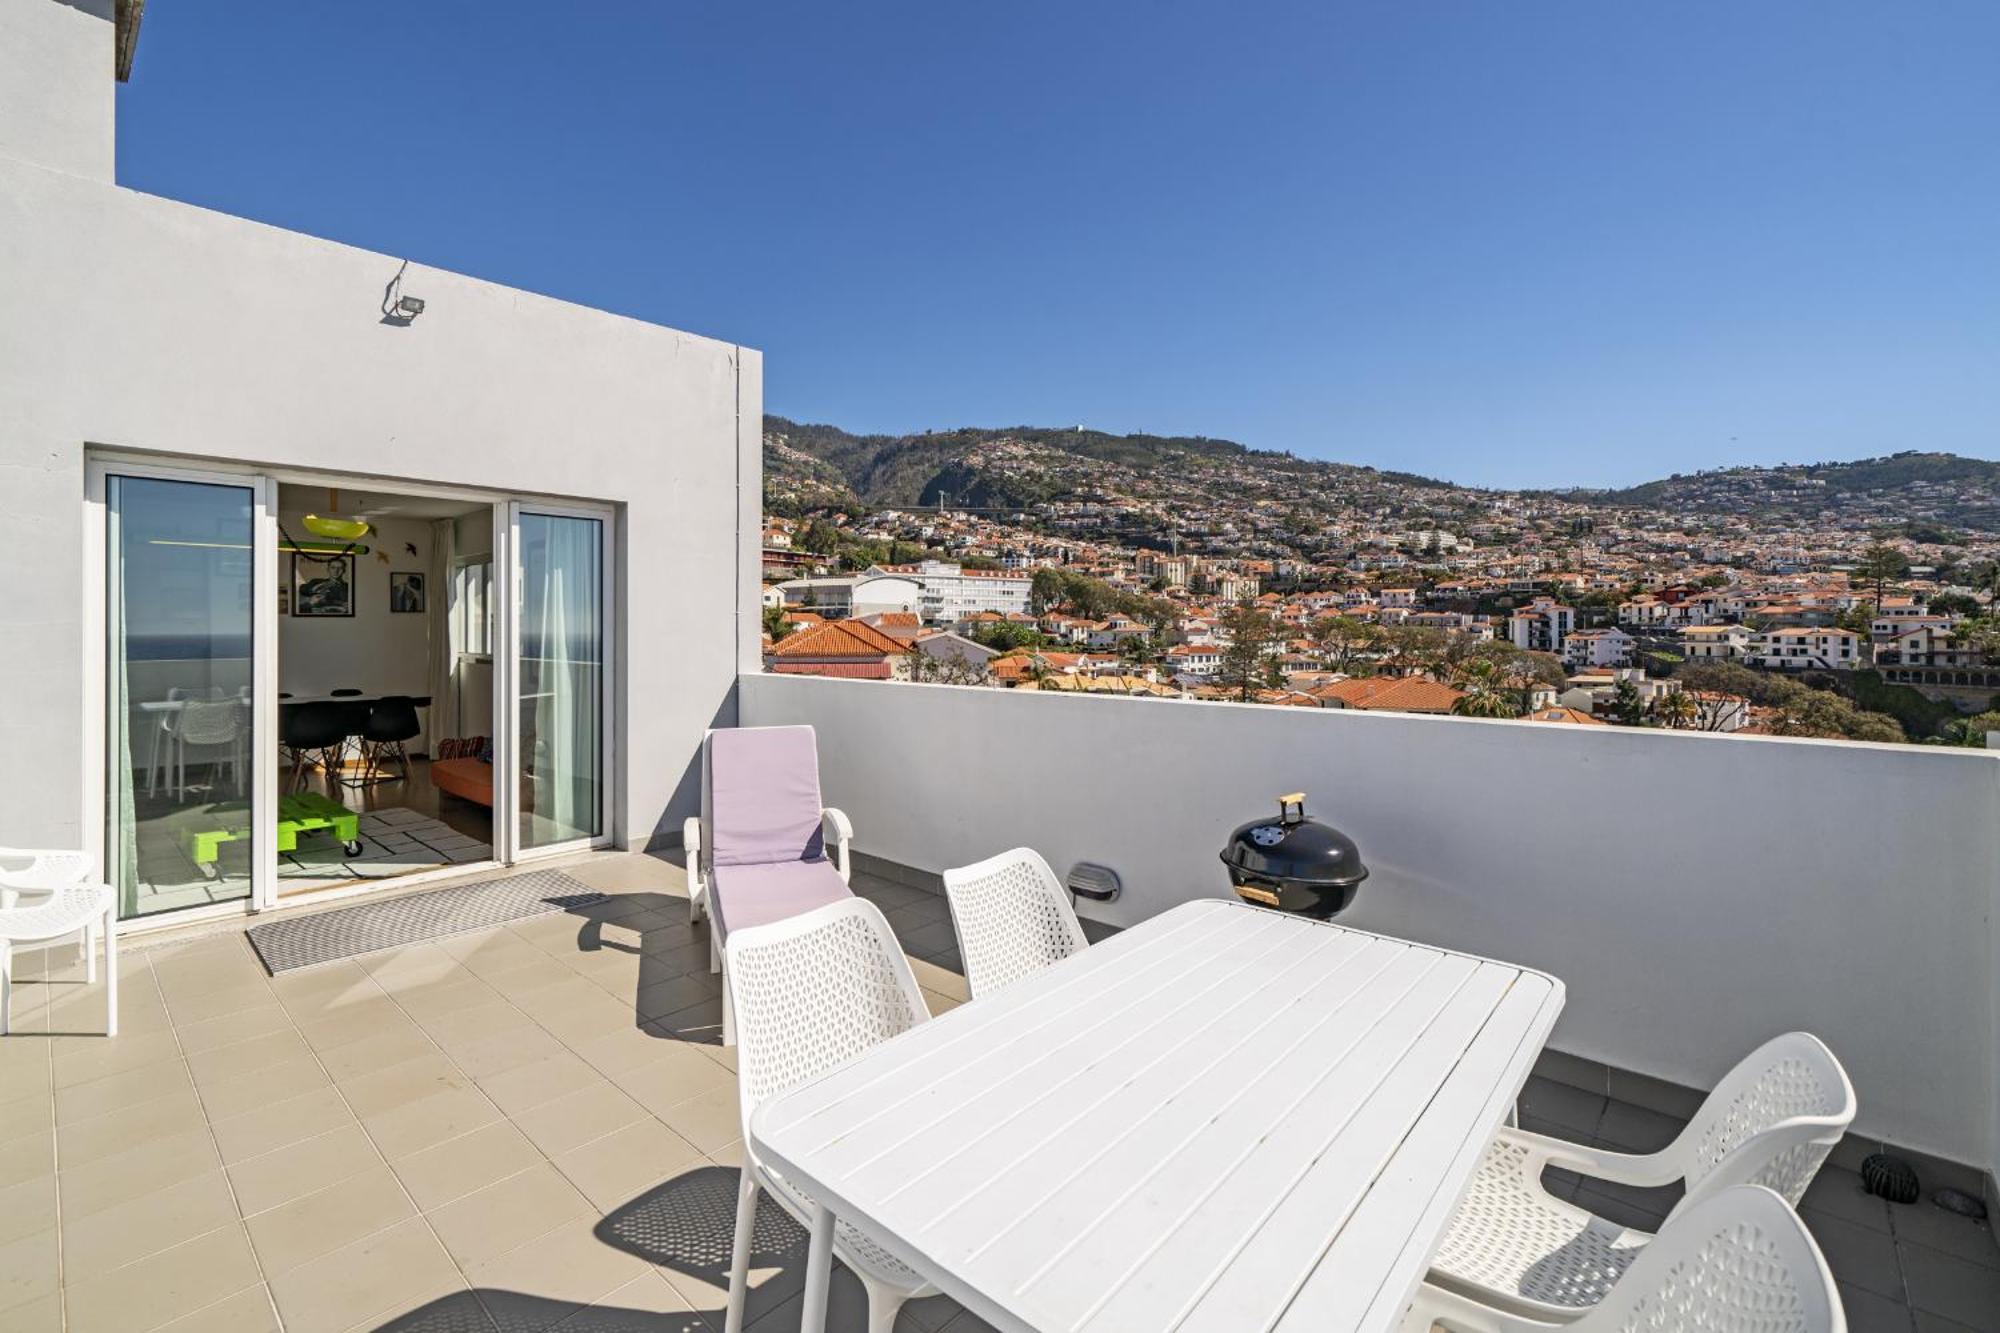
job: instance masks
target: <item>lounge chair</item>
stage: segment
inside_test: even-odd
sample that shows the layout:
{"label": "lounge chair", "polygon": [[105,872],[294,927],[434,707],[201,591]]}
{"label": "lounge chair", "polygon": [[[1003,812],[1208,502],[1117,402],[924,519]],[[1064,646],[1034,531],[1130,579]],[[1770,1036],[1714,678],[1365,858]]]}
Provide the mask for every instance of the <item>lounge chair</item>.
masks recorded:
{"label": "lounge chair", "polygon": [[[711,971],[722,972],[730,932],[780,921],[849,897],[851,824],[839,810],[822,807],[818,783],[815,734],[810,726],[717,729],[708,733],[703,744],[702,815],[684,822],[691,923],[706,914],[711,924]],[[733,1017],[725,988],[722,1041],[733,1045]]]}

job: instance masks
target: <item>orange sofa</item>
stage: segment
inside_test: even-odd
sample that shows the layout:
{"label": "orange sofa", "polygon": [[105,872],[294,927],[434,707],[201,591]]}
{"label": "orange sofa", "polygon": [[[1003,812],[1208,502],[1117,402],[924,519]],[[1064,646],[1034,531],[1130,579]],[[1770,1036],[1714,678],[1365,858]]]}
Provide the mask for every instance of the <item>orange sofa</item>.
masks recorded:
{"label": "orange sofa", "polygon": [[479,757],[487,743],[484,737],[447,739],[439,743],[437,755],[430,764],[430,780],[439,790],[490,808],[493,802],[492,763]]}

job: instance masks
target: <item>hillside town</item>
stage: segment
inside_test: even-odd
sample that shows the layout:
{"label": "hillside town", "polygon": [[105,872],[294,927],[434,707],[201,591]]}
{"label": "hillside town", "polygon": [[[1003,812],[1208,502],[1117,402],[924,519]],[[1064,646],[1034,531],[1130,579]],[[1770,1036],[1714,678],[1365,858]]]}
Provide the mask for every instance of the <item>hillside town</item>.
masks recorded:
{"label": "hillside town", "polygon": [[[1199,467],[1128,466],[1032,441],[1000,441],[957,463],[954,476],[984,503],[868,504],[844,491],[833,469],[781,457],[768,482],[764,546],[766,669],[776,672],[1290,706],[1450,714],[1563,725],[1619,725],[1876,741],[1977,744],[2000,725],[2000,633],[1993,618],[2000,534],[1946,528],[1945,515],[1983,517],[1987,491],[1918,478],[1894,493],[1843,494],[1777,470],[1737,469],[1710,479],[1676,478],[1661,495],[1476,491],[1413,477],[1263,455],[1201,457]],[[995,492],[1050,497],[994,505]]]}

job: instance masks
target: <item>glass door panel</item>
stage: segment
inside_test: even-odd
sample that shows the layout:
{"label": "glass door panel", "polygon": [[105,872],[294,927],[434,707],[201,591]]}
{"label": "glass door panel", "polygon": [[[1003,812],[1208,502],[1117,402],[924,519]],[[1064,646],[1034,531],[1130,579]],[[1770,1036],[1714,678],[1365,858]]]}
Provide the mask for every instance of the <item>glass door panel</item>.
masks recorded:
{"label": "glass door panel", "polygon": [[522,510],[516,512],[516,640],[518,652],[514,681],[517,704],[515,748],[519,766],[518,846],[528,850],[595,841],[605,832],[605,714],[607,647],[604,555],[605,521],[599,518]]}
{"label": "glass door panel", "polygon": [[252,487],[112,473],[105,477],[107,758],[105,863],[108,877],[120,893],[120,916],[130,918],[248,898],[252,894],[257,853],[251,810],[259,750],[253,732],[256,493]]}

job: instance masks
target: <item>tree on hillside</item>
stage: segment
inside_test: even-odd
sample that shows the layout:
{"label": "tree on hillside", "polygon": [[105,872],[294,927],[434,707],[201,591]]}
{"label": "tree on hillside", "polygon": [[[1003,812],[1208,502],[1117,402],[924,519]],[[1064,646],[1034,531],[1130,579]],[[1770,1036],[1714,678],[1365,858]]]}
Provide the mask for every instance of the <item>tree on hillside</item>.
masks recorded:
{"label": "tree on hillside", "polygon": [[1308,629],[1309,636],[1332,670],[1353,675],[1368,667],[1372,654],[1380,645],[1382,636],[1379,627],[1353,618],[1342,616],[1328,616],[1317,621]]}
{"label": "tree on hillside", "polygon": [[763,631],[770,636],[774,643],[781,640],[791,633],[794,627],[786,618],[786,609],[781,606],[770,606],[764,608],[762,612]]}
{"label": "tree on hillside", "polygon": [[1977,715],[1963,718],[1946,724],[1942,731],[1943,739],[1949,744],[1979,748],[1983,748],[1986,743],[1985,737],[1988,732],[2000,731],[2000,711],[1988,711]]}
{"label": "tree on hillside", "polygon": [[1515,696],[1518,713],[1525,713],[1531,708],[1535,691],[1545,687],[1561,688],[1567,678],[1567,670],[1560,659],[1551,654],[1526,651],[1505,642],[1494,641],[1477,644],[1473,650],[1470,662],[1491,662],[1499,685]]}
{"label": "tree on hillside", "polygon": [[1037,630],[1031,626],[1010,622],[995,622],[979,626],[968,636],[982,645],[1003,653],[1019,648],[1039,648],[1045,645],[1045,637]]}
{"label": "tree on hillside", "polygon": [[909,668],[909,680],[914,682],[968,685],[984,685],[988,679],[986,666],[949,653],[933,655],[913,645],[905,655]]}
{"label": "tree on hillside", "polygon": [[1287,640],[1286,628],[1277,619],[1260,610],[1253,601],[1246,599],[1225,613],[1218,626],[1226,641],[1220,655],[1217,683],[1237,693],[1238,698],[1245,701],[1252,699],[1258,690],[1275,687],[1283,678],[1278,654]]}
{"label": "tree on hillside", "polygon": [[1834,622],[1835,627],[1852,631],[1868,641],[1872,636],[1873,613],[1866,606],[1856,605],[1838,614]]}
{"label": "tree on hillside", "polygon": [[1989,662],[2000,658],[2000,618],[1985,616],[1966,620],[1954,628],[1953,635],[1966,647],[1982,653]]}
{"label": "tree on hillside", "polygon": [[1043,614],[1062,604],[1064,591],[1063,571],[1050,567],[1044,567],[1037,570],[1031,579],[1030,592],[1031,609],[1037,614]]}
{"label": "tree on hillside", "polygon": [[833,524],[823,519],[815,519],[795,543],[810,553],[826,556],[834,555],[843,540],[841,530]]}
{"label": "tree on hillside", "polygon": [[1404,626],[1381,627],[1385,665],[1393,672],[1407,674],[1419,671],[1439,672],[1448,651],[1448,637],[1444,631],[1422,626]]}
{"label": "tree on hillside", "polygon": [[1734,663],[1711,661],[1689,661],[1677,670],[1675,676],[1689,690],[1740,695],[1759,706],[1783,708],[1810,691],[1807,687],[1782,676],[1753,670]]}
{"label": "tree on hillside", "polygon": [[1605,710],[1609,719],[1616,724],[1630,726],[1646,726],[1650,721],[1648,710],[1636,687],[1630,680],[1620,678],[1614,687],[1613,696]]}
{"label": "tree on hillside", "polygon": [[1885,543],[1877,542],[1866,549],[1856,570],[1857,576],[1874,585],[1874,607],[1879,614],[1888,582],[1906,577],[1909,570],[1909,562],[1902,552]]}
{"label": "tree on hillside", "polygon": [[1769,727],[1775,735],[1883,742],[1906,742],[1909,738],[1903,727],[1887,714],[1859,710],[1839,695],[1823,690],[1804,689],[1796,700],[1780,709]]}

